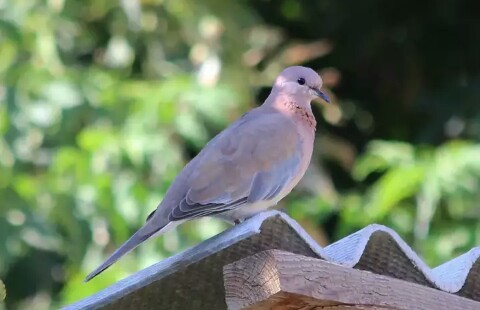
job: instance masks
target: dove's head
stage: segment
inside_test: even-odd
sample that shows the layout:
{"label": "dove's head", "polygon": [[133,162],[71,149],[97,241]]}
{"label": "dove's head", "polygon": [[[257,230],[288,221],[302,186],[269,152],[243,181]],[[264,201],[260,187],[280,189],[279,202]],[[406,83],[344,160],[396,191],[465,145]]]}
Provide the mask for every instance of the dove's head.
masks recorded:
{"label": "dove's head", "polygon": [[319,75],[313,70],[309,68],[300,66],[293,66],[285,69],[282,72],[277,78],[273,87],[273,91],[279,94],[285,95],[300,101],[307,101],[308,103],[315,98],[319,97],[329,103],[330,101],[329,97],[321,90],[323,83]]}

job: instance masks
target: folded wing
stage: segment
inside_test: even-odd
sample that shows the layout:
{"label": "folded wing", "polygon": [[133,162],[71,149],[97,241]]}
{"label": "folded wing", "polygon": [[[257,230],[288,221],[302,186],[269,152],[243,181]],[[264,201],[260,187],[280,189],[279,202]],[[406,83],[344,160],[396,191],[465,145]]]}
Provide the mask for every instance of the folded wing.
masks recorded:
{"label": "folded wing", "polygon": [[178,206],[172,209],[169,220],[173,221],[219,213],[234,209],[246,204],[275,198],[292,180],[299,171],[301,159],[301,150],[299,137],[292,122],[280,113],[245,116],[237,124],[221,134],[215,139],[198,155],[187,178],[188,189],[185,196]]}

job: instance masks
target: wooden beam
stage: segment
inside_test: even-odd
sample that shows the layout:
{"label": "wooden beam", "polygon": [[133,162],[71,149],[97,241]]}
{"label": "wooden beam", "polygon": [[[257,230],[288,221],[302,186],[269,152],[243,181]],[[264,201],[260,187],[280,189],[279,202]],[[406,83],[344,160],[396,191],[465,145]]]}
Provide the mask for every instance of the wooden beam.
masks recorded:
{"label": "wooden beam", "polygon": [[269,250],[245,258],[224,267],[224,281],[227,305],[229,310],[246,309],[256,310],[265,309],[279,310],[310,309],[415,309],[421,310],[428,309],[471,310],[480,309],[480,303],[472,300],[438,290],[401,280],[341,266],[318,259],[303,256],[277,250]]}

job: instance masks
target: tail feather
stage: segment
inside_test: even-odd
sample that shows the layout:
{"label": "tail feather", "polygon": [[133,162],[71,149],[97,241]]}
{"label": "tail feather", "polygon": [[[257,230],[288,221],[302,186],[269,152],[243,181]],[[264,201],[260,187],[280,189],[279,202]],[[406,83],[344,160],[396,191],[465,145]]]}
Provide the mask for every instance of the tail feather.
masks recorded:
{"label": "tail feather", "polygon": [[133,235],[105,261],[85,278],[84,282],[87,282],[105,270],[122,257],[134,249],[140,244],[154,235],[161,230],[162,226],[157,229],[145,233],[146,226],[144,226]]}

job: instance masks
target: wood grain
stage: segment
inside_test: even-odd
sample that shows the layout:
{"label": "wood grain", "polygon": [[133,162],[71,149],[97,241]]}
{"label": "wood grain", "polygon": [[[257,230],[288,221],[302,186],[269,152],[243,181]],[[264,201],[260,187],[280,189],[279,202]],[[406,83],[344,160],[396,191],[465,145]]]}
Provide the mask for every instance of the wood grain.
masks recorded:
{"label": "wood grain", "polygon": [[475,301],[420,285],[364,271],[348,268],[321,260],[276,250],[269,250],[254,255],[228,265],[224,267],[224,281],[227,305],[229,310],[246,309],[258,310],[263,309],[282,310],[305,309],[422,309],[442,309],[461,310],[480,309],[480,303]]}

